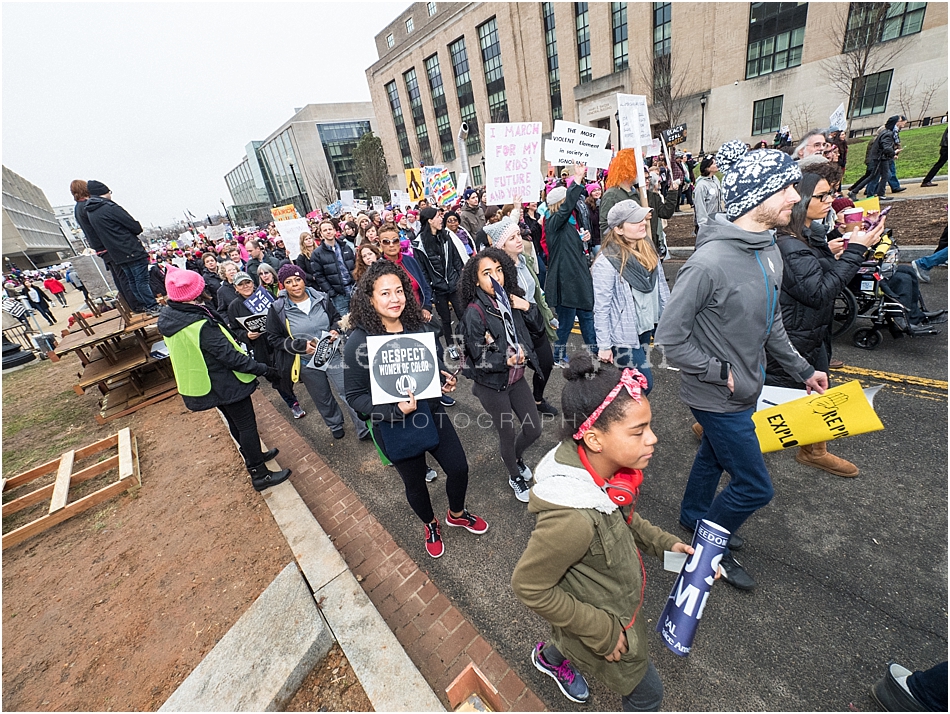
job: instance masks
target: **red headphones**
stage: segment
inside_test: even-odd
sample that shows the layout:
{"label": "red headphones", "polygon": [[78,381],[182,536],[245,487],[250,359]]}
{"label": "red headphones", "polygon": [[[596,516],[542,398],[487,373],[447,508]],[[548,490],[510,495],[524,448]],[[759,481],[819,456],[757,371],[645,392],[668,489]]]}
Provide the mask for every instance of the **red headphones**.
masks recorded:
{"label": "red headphones", "polygon": [[616,472],[608,481],[602,478],[592,467],[582,446],[578,446],[578,454],[582,464],[594,480],[595,484],[603,490],[613,503],[619,506],[629,506],[634,505],[639,494],[639,488],[642,483],[643,477],[642,471],[637,469],[622,469]]}

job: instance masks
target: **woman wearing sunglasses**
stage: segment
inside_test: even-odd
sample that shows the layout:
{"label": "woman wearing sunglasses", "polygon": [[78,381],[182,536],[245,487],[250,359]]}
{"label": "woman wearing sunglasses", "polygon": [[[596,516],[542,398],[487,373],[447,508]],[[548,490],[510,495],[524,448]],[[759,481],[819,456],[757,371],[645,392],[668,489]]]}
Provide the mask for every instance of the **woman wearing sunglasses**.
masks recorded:
{"label": "woman wearing sunglasses", "polygon": [[432,294],[431,287],[420,264],[413,256],[402,253],[401,248],[399,228],[395,224],[389,223],[382,226],[378,231],[379,238],[378,242],[383,258],[401,266],[409,276],[413,292],[422,309],[423,319],[428,323],[432,318]]}

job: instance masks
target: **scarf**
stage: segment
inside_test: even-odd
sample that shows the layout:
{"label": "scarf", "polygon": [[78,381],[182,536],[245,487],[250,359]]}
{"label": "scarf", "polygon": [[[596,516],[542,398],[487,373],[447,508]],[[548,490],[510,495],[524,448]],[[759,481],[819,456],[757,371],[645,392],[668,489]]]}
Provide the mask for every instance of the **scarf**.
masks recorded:
{"label": "scarf", "polygon": [[627,260],[621,272],[621,257],[620,250],[614,243],[602,247],[601,252],[604,256],[629,285],[632,289],[642,293],[652,293],[656,285],[657,277],[657,270],[648,271],[634,258]]}
{"label": "scarf", "polygon": [[420,305],[423,305],[423,295],[420,287],[417,281],[413,276],[412,273],[403,266],[403,254],[400,252],[395,260],[386,257],[390,260],[400,266],[409,278],[414,293]]}

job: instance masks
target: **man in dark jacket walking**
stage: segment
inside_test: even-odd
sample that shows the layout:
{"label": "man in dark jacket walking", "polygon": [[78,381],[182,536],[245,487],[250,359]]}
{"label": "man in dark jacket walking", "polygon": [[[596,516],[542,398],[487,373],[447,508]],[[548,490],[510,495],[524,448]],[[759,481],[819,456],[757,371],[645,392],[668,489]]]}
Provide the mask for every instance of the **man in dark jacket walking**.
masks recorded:
{"label": "man in dark jacket walking", "polygon": [[332,222],[325,221],[320,224],[321,244],[314,249],[311,255],[312,273],[319,289],[330,297],[341,316],[349,313],[349,301],[355,282],[352,275],[355,265],[355,258],[353,250],[347,242],[338,240]]}
{"label": "man in dark jacket walking", "polygon": [[872,143],[868,154],[870,173],[866,178],[851,186],[849,196],[853,201],[857,199],[857,194],[862,188],[876,179],[876,194],[880,200],[891,200],[884,193],[890,177],[890,170],[891,162],[896,156],[898,143],[895,130],[898,122],[906,119],[901,115],[895,115],[888,119],[883,130]]}
{"label": "man in dark jacket walking", "polygon": [[[782,255],[774,240],[774,227],[786,225],[800,197],[793,186],[803,175],[791,157],[780,151],[764,149],[748,152],[743,142],[730,141],[719,150],[715,161],[724,174],[723,183],[726,212],[714,215],[699,230],[695,251],[677,275],[675,284],[656,331],[655,342],[663,346],[666,358],[681,371],[681,399],[689,406],[704,434],[689,476],[681,506],[680,524],[691,532],[700,518],[710,520],[734,534],[721,563],[724,580],[738,588],[750,591],[757,584],[731,553],[742,545],[735,533],[754,512],[768,504],[774,493],[751,418],[763,384],[766,360],[765,348],[796,381],[822,394],[828,385],[827,374],[815,370],[792,346],[785,332],[779,298],[783,272]],[[731,482],[716,496],[723,471],[730,472]]]}
{"label": "man in dark jacket walking", "polygon": [[92,179],[86,184],[91,197],[86,202],[86,211],[88,219],[98,238],[107,251],[112,262],[121,268],[128,279],[132,289],[147,314],[156,317],[161,311],[150,286],[148,277],[149,265],[148,254],[138,237],[143,231],[142,225],[120,206],[111,200],[112,192],[105,184]]}

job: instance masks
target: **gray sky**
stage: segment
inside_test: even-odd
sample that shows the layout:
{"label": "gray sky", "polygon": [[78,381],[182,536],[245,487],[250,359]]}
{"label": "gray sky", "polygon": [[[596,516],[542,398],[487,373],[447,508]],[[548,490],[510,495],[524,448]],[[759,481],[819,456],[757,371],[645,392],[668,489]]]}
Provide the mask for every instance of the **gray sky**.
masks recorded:
{"label": "gray sky", "polygon": [[406,1],[389,3],[346,2],[280,3],[2,3],[3,164],[42,189],[53,206],[73,203],[68,184],[76,178],[101,180],[113,190],[113,198],[145,226],[169,224],[187,208],[200,218],[220,210],[219,198],[231,203],[223,176],[240,162],[247,142],[263,139],[292,116],[294,108],[317,102],[370,101],[364,70],[377,59],[373,37],[410,4]]}

